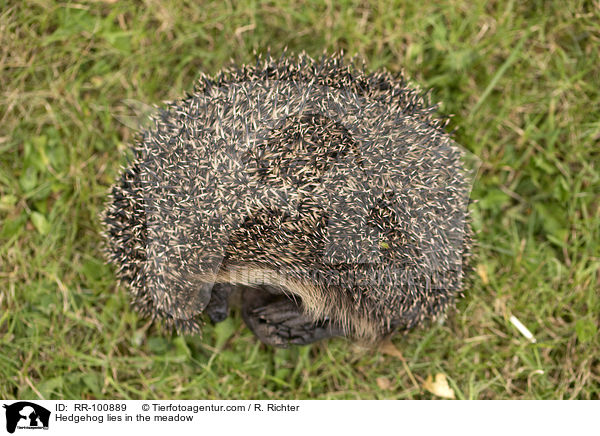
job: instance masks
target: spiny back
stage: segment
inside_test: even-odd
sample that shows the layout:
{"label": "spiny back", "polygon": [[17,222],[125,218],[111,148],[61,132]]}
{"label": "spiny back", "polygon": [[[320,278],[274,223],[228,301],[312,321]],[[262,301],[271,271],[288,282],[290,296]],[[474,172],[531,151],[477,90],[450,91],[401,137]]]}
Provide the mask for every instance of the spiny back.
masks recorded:
{"label": "spiny back", "polygon": [[315,320],[329,318],[351,336],[374,338],[398,328],[408,328],[442,313],[462,288],[463,262],[471,246],[466,215],[471,176],[463,164],[464,153],[443,130],[446,121],[434,117],[435,108],[401,76],[382,71],[367,74],[362,66],[344,62],[342,56],[323,57],[317,61],[304,54],[297,57],[259,58],[256,64],[223,70],[213,78],[202,75],[193,93],[169,104],[154,117],[154,126],[143,133],[135,149],[135,160],[112,189],[112,199],[104,215],[110,261],[116,265],[119,278],[131,288],[137,308],[183,330],[197,331],[201,324],[200,315],[209,303],[214,282],[256,286],[269,285],[302,301],[305,312]]}

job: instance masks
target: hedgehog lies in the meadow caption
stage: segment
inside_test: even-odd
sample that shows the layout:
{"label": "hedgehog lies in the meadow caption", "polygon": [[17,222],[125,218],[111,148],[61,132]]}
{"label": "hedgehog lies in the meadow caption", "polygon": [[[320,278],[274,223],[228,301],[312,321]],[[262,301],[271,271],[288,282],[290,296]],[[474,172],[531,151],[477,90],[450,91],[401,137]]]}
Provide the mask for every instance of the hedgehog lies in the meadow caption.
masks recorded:
{"label": "hedgehog lies in the meadow caption", "polygon": [[309,343],[326,337],[341,336],[368,343],[442,315],[460,293],[471,242],[467,211],[472,173],[465,163],[465,152],[445,133],[445,121],[436,117],[435,108],[419,90],[408,85],[404,76],[383,71],[367,73],[363,65],[345,61],[341,55],[324,56],[317,61],[304,54],[294,57],[259,57],[256,63],[223,70],[214,77],[201,76],[194,91],[182,99],[169,103],[154,116],[152,126],[140,133],[132,161],[113,188],[103,218],[108,259],[116,267],[118,279],[130,289],[136,309],[184,332],[200,332],[205,312],[213,323],[228,317],[230,294],[240,294],[242,317],[261,341],[276,346]]}

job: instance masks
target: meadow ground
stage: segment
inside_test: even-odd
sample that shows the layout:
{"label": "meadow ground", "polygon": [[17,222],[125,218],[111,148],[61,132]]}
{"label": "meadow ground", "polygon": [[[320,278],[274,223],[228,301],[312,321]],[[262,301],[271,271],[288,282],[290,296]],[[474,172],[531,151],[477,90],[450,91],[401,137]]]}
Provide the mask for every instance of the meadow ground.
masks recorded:
{"label": "meadow ground", "polygon": [[[458,398],[490,399],[598,399],[600,395],[599,285],[600,279],[600,3],[596,1],[505,1],[393,2],[375,1],[311,2],[287,0],[262,4],[255,2],[64,1],[0,2],[0,398],[99,398],[308,399],[433,398],[422,386],[428,375],[445,374]],[[478,241],[473,282],[444,323],[393,338],[404,359],[378,351],[365,352],[340,339],[281,351],[261,346],[237,316],[204,331],[203,337],[166,334],[131,310],[126,290],[116,288],[114,271],[103,263],[98,215],[136,131],[119,122],[132,113],[126,99],[152,104],[178,97],[191,88],[200,71],[214,73],[229,61],[252,62],[254,50],[280,53],[286,45],[291,53],[303,50],[314,56],[341,49],[364,57],[370,69],[405,70],[415,83],[430,91],[444,114],[451,114],[456,141],[480,157],[482,164],[473,191],[472,214]],[[537,344],[529,343],[508,320],[514,314],[536,335]]]}

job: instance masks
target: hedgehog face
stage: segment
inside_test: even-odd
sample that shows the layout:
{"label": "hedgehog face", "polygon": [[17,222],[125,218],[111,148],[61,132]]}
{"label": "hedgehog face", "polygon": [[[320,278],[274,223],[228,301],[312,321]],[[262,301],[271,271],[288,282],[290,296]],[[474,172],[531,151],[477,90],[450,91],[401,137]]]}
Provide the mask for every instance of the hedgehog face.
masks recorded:
{"label": "hedgehog face", "polygon": [[193,95],[170,104],[155,117],[153,127],[144,132],[135,150],[135,160],[112,189],[112,200],[104,214],[108,259],[117,266],[117,275],[131,290],[136,308],[184,331],[199,331],[203,312],[215,323],[228,317],[228,298],[236,289],[242,296],[242,315],[249,326],[262,341],[274,345],[302,344],[333,335],[372,341],[398,328],[408,328],[440,315],[462,289],[463,263],[471,246],[466,212],[472,173],[465,168],[465,153],[448,136],[417,90],[408,87],[402,77],[383,72],[368,74],[353,65],[344,65],[340,57],[322,58],[318,63],[304,54],[297,59],[266,60],[201,80]]}

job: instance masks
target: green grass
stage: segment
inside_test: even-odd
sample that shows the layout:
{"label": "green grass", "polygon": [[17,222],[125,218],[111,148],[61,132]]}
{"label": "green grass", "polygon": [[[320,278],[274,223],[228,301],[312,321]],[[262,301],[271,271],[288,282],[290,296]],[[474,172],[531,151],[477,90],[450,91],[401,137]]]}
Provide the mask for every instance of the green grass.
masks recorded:
{"label": "green grass", "polygon": [[[288,0],[260,4],[254,1],[200,3],[109,1],[0,1],[0,398],[325,398],[432,398],[421,386],[428,374],[445,373],[457,398],[600,398],[600,201],[600,53],[600,15],[598,1],[503,1],[395,2],[373,1],[315,2]],[[434,100],[443,101],[441,112],[454,115],[455,140],[482,158],[482,164],[473,192],[473,218],[479,241],[473,282],[445,323],[393,338],[407,362],[385,353],[360,350],[341,339],[288,350],[274,350],[259,344],[237,317],[205,330],[203,337],[165,334],[130,309],[126,290],[116,287],[114,273],[101,259],[98,215],[109,185],[115,180],[135,131],[118,122],[119,117],[133,114],[123,102],[127,98],[154,105],[190,90],[200,71],[214,73],[229,61],[251,62],[254,50],[280,53],[286,45],[291,53],[304,50],[313,55],[340,49],[364,56],[370,68],[404,69],[414,82],[431,91]],[[516,315],[538,338],[537,344],[528,343],[509,322],[510,315]]]}

